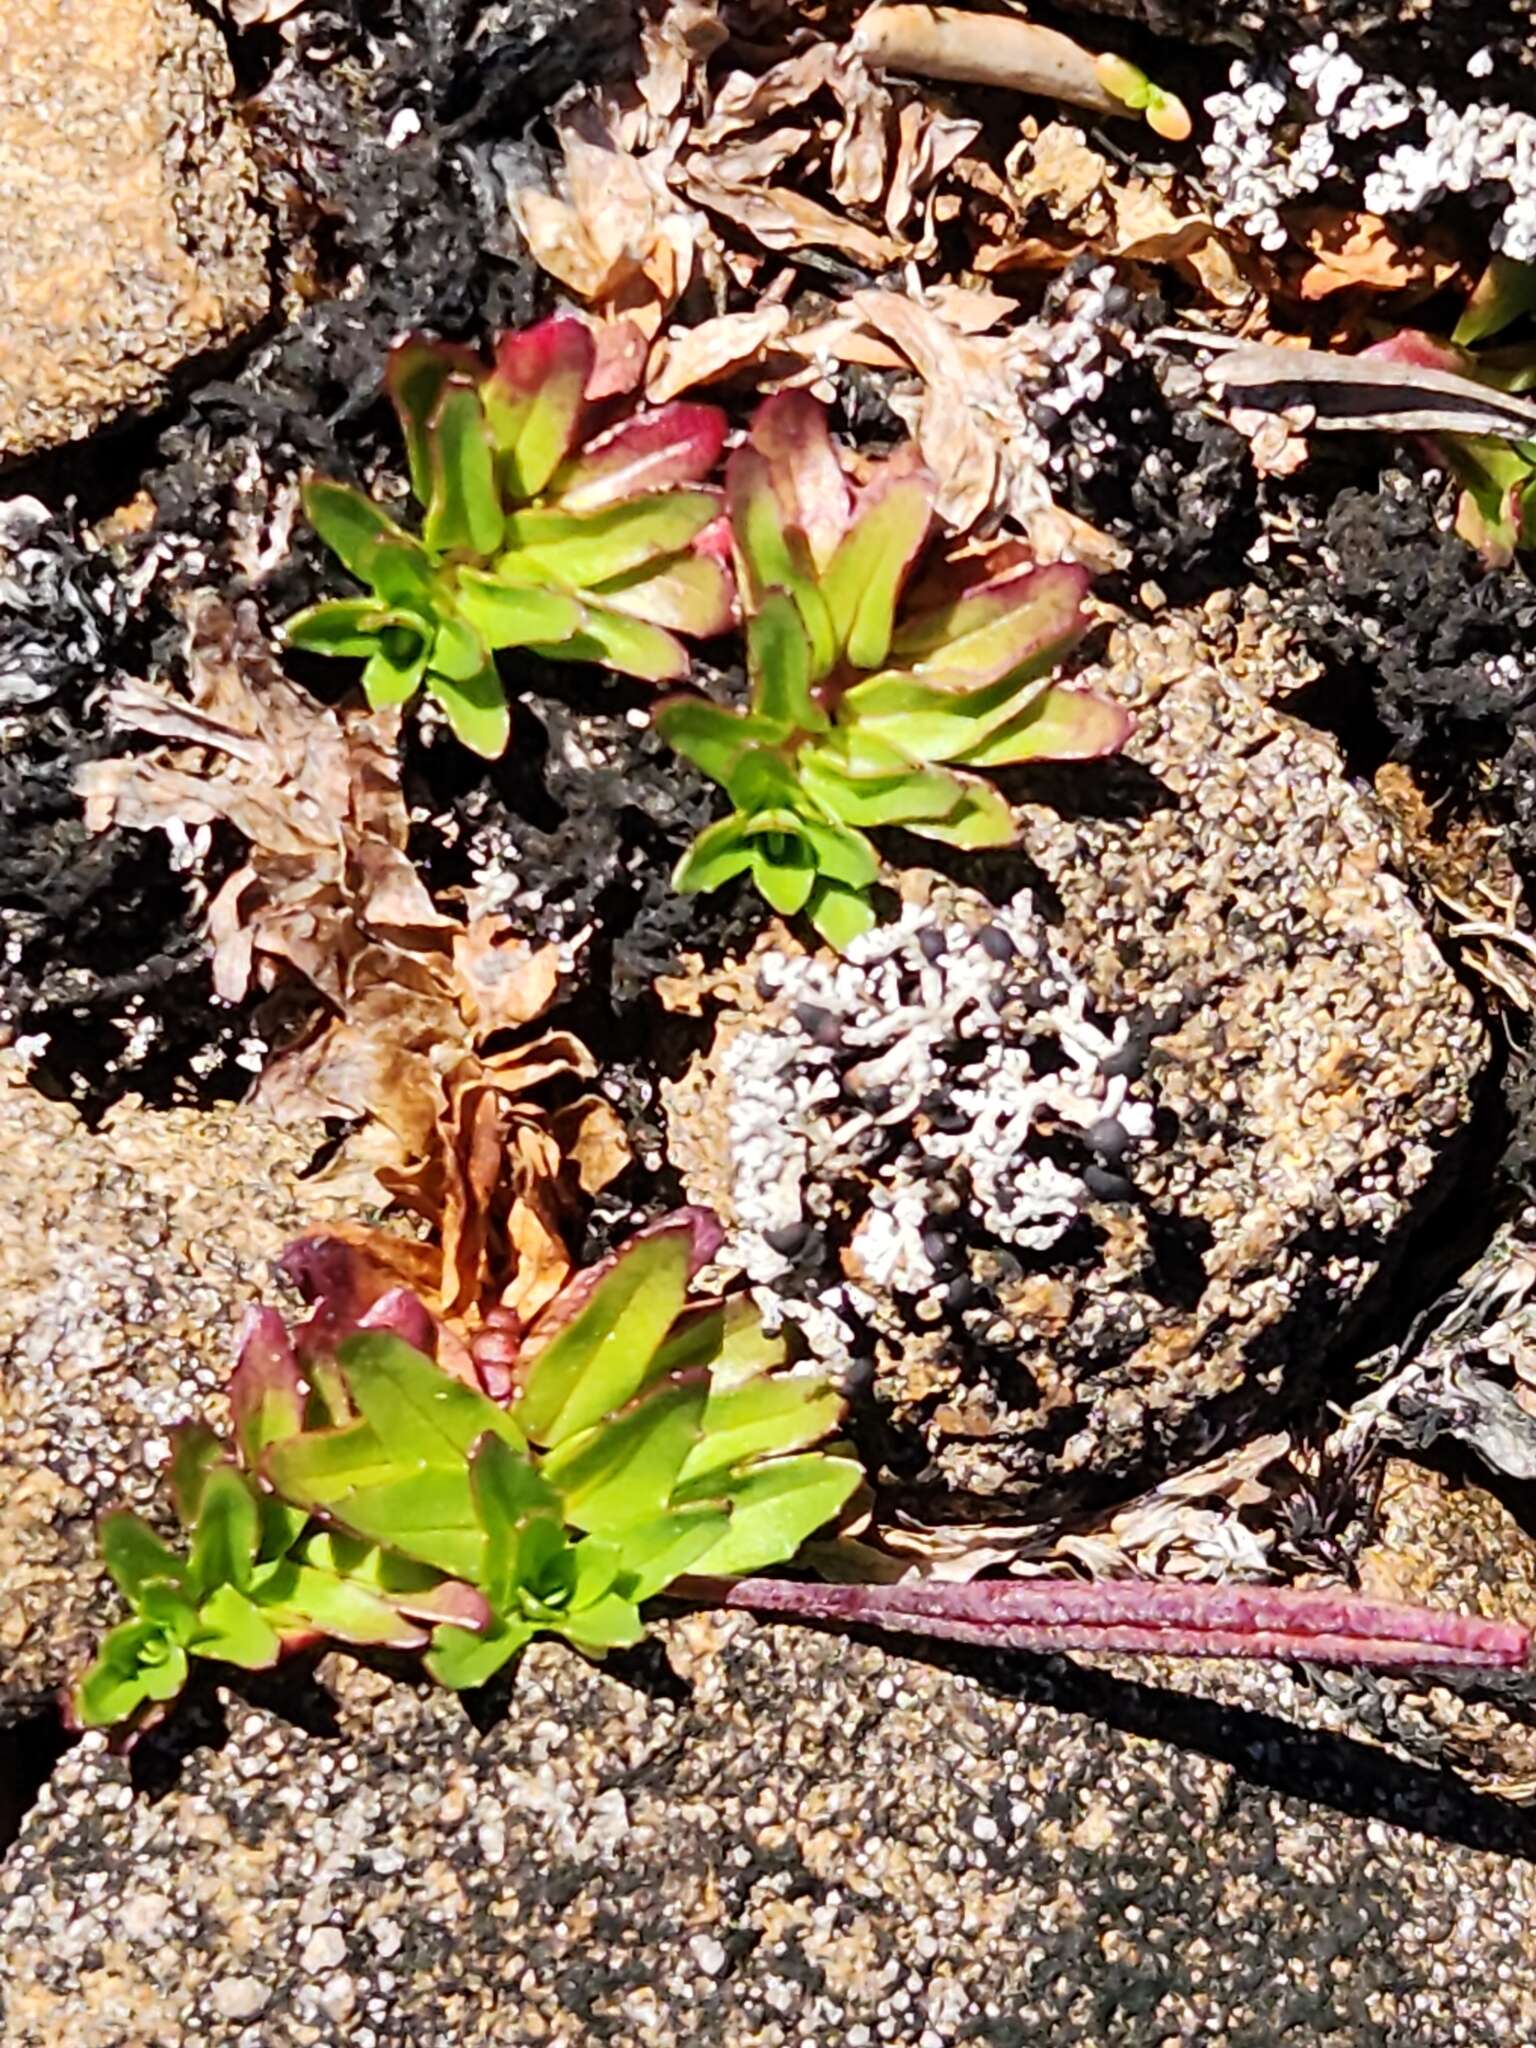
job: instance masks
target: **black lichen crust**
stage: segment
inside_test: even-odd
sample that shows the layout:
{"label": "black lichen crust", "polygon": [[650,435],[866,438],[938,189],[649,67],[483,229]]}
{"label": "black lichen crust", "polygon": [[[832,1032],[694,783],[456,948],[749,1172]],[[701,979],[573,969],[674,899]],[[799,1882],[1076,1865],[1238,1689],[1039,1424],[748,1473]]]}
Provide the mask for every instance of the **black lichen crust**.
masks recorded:
{"label": "black lichen crust", "polygon": [[[632,15],[609,0],[483,7],[470,0],[397,0],[357,20],[306,9],[294,46],[245,107],[286,244],[312,303],[286,326],[260,334],[225,381],[202,385],[163,425],[120,437],[107,464],[98,445],[64,451],[20,471],[17,486],[48,501],[59,516],[36,540],[9,527],[0,586],[0,1034],[29,1041],[39,1080],[95,1113],[130,1086],[158,1100],[176,1083],[224,1091],[249,1079],[229,1059],[244,1020],[209,1001],[198,911],[160,838],[115,830],[94,839],[86,834],[72,786],[80,766],[118,748],[103,707],[111,678],[175,664],[178,595],[210,582],[238,597],[253,586],[272,620],[322,592],[341,589],[338,573],[299,521],[288,556],[252,572],[248,534],[269,515],[278,489],[309,468],[358,479],[396,470],[393,426],[378,397],[380,368],[389,344],[412,326],[480,340],[543,310],[545,285],[510,237],[506,174],[538,155],[529,133],[544,108],[570,86],[621,66],[632,56]],[[72,502],[102,514],[135,495],[154,508],[151,528],[95,552],[80,544]],[[205,875],[236,851],[218,835]]]}

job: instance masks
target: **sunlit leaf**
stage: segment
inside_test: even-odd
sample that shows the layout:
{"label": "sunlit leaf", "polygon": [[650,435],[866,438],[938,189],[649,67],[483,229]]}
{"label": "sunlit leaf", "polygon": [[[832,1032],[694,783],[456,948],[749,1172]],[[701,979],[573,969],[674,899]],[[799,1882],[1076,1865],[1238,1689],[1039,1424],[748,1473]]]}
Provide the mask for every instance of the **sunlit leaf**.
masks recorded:
{"label": "sunlit leaf", "polygon": [[473,1387],[451,1376],[393,1335],[371,1332],[354,1334],[337,1347],[336,1355],[355,1403],[386,1455],[406,1465],[429,1464],[455,1469],[464,1464],[472,1447],[489,1433],[519,1452],[524,1447],[522,1434],[508,1413]]}
{"label": "sunlit leaf", "polygon": [[282,1650],[279,1637],[249,1598],[229,1582],[218,1585],[200,1607],[196,1632],[188,1647],[201,1657],[221,1660],[248,1669],[266,1669],[276,1663]]}
{"label": "sunlit leaf", "polygon": [[208,1472],[226,1457],[225,1446],[215,1431],[205,1424],[187,1423],[175,1427],[171,1433],[172,1454],[168,1477],[173,1502],[182,1527],[190,1532],[196,1525]]}
{"label": "sunlit leaf", "polygon": [[533,1442],[554,1446],[623,1405],[646,1383],[654,1357],[683,1304],[690,1267],[692,1236],[689,1226],[681,1225],[640,1238],[622,1253],[578,1314],[534,1356],[514,1411],[515,1419]]}
{"label": "sunlit leaf", "polygon": [[830,610],[838,641],[851,665],[872,669],[885,661],[890,648],[896,605],[901,589],[928,536],[936,487],[925,471],[883,480],[864,493],[855,518],[821,575],[821,588]]}
{"label": "sunlit leaf", "polygon": [[847,526],[851,494],[829,431],[825,409],[807,392],[793,390],[770,395],[756,409],[749,430],[751,447],[766,459],[785,522],[805,537],[812,571],[821,572],[832,558]]}
{"label": "sunlit leaf", "polygon": [[1061,657],[1081,635],[1086,622],[1081,605],[1091,580],[1085,568],[1063,563],[1007,575],[999,581],[903,621],[892,636],[891,661],[912,668],[917,678],[972,689],[1004,678],[1042,672]]}
{"label": "sunlit leaf", "polygon": [[793,835],[779,831],[770,833],[754,832],[751,871],[755,884],[769,905],[782,916],[792,916],[804,907],[816,879],[816,865],[808,843],[798,831]]}
{"label": "sunlit leaf", "polygon": [[574,514],[561,509],[534,507],[512,512],[506,520],[506,551],[497,558],[497,570],[513,580],[546,576],[576,591],[614,579],[657,559],[682,552],[717,514],[719,501],[711,491],[676,491],[628,501],[585,514]]}
{"label": "sunlit leaf", "polygon": [[1030,760],[1087,760],[1113,754],[1123,745],[1133,727],[1130,715],[1118,705],[1087,692],[1057,687],[1040,691],[1019,716],[992,730],[981,742],[956,758],[971,767],[998,766]]}
{"label": "sunlit leaf", "polygon": [[444,1624],[433,1633],[432,1646],[424,1661],[427,1672],[439,1683],[453,1690],[471,1690],[487,1684],[532,1638],[536,1631],[533,1624],[514,1619],[497,1619],[482,1631],[471,1631],[454,1624]]}
{"label": "sunlit leaf", "polygon": [[943,820],[913,821],[908,828],[916,834],[948,844],[971,850],[1012,844],[1017,836],[1017,827],[1007,801],[997,789],[987,782],[967,777],[960,777],[963,787],[961,799],[952,813]]}
{"label": "sunlit leaf", "polygon": [[679,402],[627,421],[563,465],[550,479],[550,495],[569,511],[586,512],[648,494],[702,481],[714,466],[725,440],[726,417],[716,406]]}
{"label": "sunlit leaf", "polygon": [[747,820],[737,813],[710,825],[695,839],[675,868],[672,881],[679,893],[701,893],[714,890],[748,869],[752,865],[753,849]]}
{"label": "sunlit leaf", "polygon": [[862,895],[830,883],[820,883],[813,892],[806,910],[811,922],[820,937],[836,951],[843,952],[855,940],[871,929],[877,920],[873,905]]}
{"label": "sunlit leaf", "polygon": [[749,1460],[804,1450],[827,1436],[842,1418],[843,1400],[825,1380],[785,1374],[753,1379],[735,1387],[712,1389],[704,1413],[700,1439],[688,1456],[679,1480],[685,1487],[713,1472],[727,1471]]}
{"label": "sunlit leaf", "polygon": [[363,492],[353,486],[313,476],[301,485],[301,501],[306,515],[318,535],[351,573],[364,583],[373,581],[373,563],[382,545],[419,553],[419,544]]}
{"label": "sunlit leaf", "polygon": [[545,1456],[542,1469],[561,1494],[566,1520],[579,1528],[603,1536],[653,1518],[665,1508],[683,1464],[697,1440],[708,1392],[707,1374],[697,1373],[658,1383],[618,1414],[563,1441]]}
{"label": "sunlit leaf", "polygon": [[361,1645],[374,1644],[402,1649],[419,1648],[427,1639],[427,1630],[410,1620],[387,1597],[369,1585],[337,1573],[284,1558],[260,1588],[259,1609],[280,1636],[309,1629],[338,1641]]}
{"label": "sunlit leaf", "polygon": [[383,628],[403,617],[385,610],[374,597],[322,602],[299,612],[286,621],[282,630],[285,643],[302,650],[336,658],[365,658],[378,649]]}
{"label": "sunlit leaf", "polygon": [[385,635],[385,640],[370,657],[363,672],[362,685],[367,702],[374,709],[409,701],[421,684],[427,664],[427,645],[423,639],[401,658]]}
{"label": "sunlit leaf", "polygon": [[652,712],[653,723],[664,740],[722,786],[729,786],[745,752],[754,745],[771,744],[782,736],[778,729],[761,720],[736,714],[701,697],[680,696],[663,699]]}
{"label": "sunlit leaf", "polygon": [[385,381],[405,438],[411,484],[418,500],[424,507],[431,498],[433,486],[430,423],[450,375],[472,382],[483,376],[483,366],[469,349],[411,335],[391,350]]}
{"label": "sunlit leaf", "polygon": [[577,440],[584,409],[584,394],[596,356],[592,334],[582,322],[568,317],[553,317],[524,330],[504,334],[498,344],[495,367],[481,389],[486,414],[511,492],[522,501],[542,491]]}
{"label": "sunlit leaf", "polygon": [[83,1727],[111,1726],[127,1719],[148,1701],[162,1702],[175,1698],[186,1682],[189,1667],[185,1652],[152,1623],[136,1621],[120,1625],[105,1635],[97,1658],[74,1690],[72,1701],[75,1717]]}
{"label": "sunlit leaf", "polygon": [[801,830],[813,856],[818,876],[856,890],[868,888],[877,878],[880,870],[879,858],[870,842],[860,832],[807,819],[802,822]]}
{"label": "sunlit leaf", "polygon": [[266,1446],[297,1433],[304,1425],[305,1388],[283,1318],[273,1309],[256,1307],[248,1310],[238,1343],[237,1360],[228,1385],[228,1397],[236,1441],[246,1470],[258,1472]]}
{"label": "sunlit leaf", "polygon": [[487,557],[501,544],[504,524],[495,472],[492,442],[477,384],[455,375],[446,381],[432,418],[429,436],[432,484],[422,535],[429,549],[442,554],[460,550]]}
{"label": "sunlit leaf", "polygon": [[205,1479],[190,1550],[186,1584],[199,1599],[221,1585],[248,1586],[256,1559],[260,1532],[257,1503],[248,1481],[231,1465],[211,1466]]}
{"label": "sunlit leaf", "polygon": [[494,662],[489,660],[479,672],[468,679],[452,679],[429,671],[426,677],[427,688],[441,706],[455,736],[471,750],[488,759],[498,758],[505,750],[510,731],[510,713],[504,688]]}
{"label": "sunlit leaf", "polygon": [[616,1594],[611,1594],[562,1618],[560,1632],[578,1648],[599,1653],[614,1648],[628,1647],[643,1640],[645,1631],[635,1604]]}
{"label": "sunlit leaf", "polygon": [[752,606],[760,606],[771,591],[783,591],[795,601],[810,641],[812,673],[817,680],[830,671],[837,657],[837,640],[829,609],[818,587],[807,539],[799,529],[787,523],[770,462],[756,447],[737,448],[727,463],[725,490],[727,510]]}
{"label": "sunlit leaf", "polygon": [[854,777],[839,773],[820,751],[805,750],[799,763],[803,784],[824,810],[848,826],[869,828],[948,816],[962,792],[948,769],[910,767],[890,775]]}
{"label": "sunlit leaf", "polygon": [[584,625],[583,606],[570,594],[509,583],[496,576],[465,567],[458,574],[456,595],[459,609],[487,647],[493,649],[565,640]]}
{"label": "sunlit leaf", "polygon": [[804,1541],[838,1513],[863,1480],[862,1467],[853,1459],[813,1451],[749,1469],[722,1485],[720,1475],[712,1473],[695,1482],[692,1490],[729,1503],[731,1523],[717,1545],[697,1562],[698,1571],[732,1577],[790,1559]]}
{"label": "sunlit leaf", "polygon": [[696,1563],[718,1544],[729,1526],[729,1510],[713,1503],[703,1502],[624,1529],[621,1544],[622,1558],[620,1590],[625,1598],[639,1605],[663,1590],[674,1578],[693,1569]]}
{"label": "sunlit leaf", "polygon": [[662,627],[703,639],[728,631],[735,619],[735,584],[727,566],[710,555],[687,553],[642,566],[621,576],[590,587],[590,594],[609,608]]}
{"label": "sunlit leaf", "polygon": [[131,1604],[138,1605],[146,1585],[153,1581],[166,1581],[179,1586],[186,1582],[187,1561],[163,1542],[140,1516],[124,1509],[105,1514],[98,1528],[103,1561],[120,1591]]}
{"label": "sunlit leaf", "polygon": [[769,592],[748,624],[748,666],[752,684],[752,713],[787,733],[797,730],[824,731],[830,720],[811,692],[811,648],[799,611],[789,596],[777,590]]}
{"label": "sunlit leaf", "polygon": [[669,630],[606,608],[589,598],[584,604],[582,627],[559,644],[541,645],[537,650],[551,660],[592,662],[651,683],[685,679],[691,666],[687,649]]}

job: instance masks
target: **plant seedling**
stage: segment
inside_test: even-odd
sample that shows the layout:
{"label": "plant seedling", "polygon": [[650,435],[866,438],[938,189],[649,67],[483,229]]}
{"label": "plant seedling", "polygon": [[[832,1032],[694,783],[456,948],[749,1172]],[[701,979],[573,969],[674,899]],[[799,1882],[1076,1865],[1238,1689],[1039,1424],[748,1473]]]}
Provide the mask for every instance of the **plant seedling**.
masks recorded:
{"label": "plant seedling", "polygon": [[590,661],[654,683],[686,676],[690,661],[679,634],[712,635],[734,618],[731,576],[707,537],[720,509],[717,493],[697,487],[716,464],[726,427],[718,408],[685,402],[642,413],[593,436],[586,393],[596,345],[583,322],[559,317],[502,337],[490,369],[469,350],[412,337],[392,351],[386,383],[404,434],[412,489],[424,512],[420,533],[410,533],[360,489],[312,477],[301,493],[310,523],[368,594],[314,605],[286,622],[287,643],[315,653],[364,660],[363,689],[371,706],[405,703],[423,688],[440,703],[457,738],[479,754],[497,757],[508,742],[509,714],[497,651],[524,647],[552,659]]}
{"label": "plant seedling", "polygon": [[818,934],[840,951],[876,921],[869,893],[881,866],[867,830],[891,824],[963,848],[1005,845],[1015,830],[1008,803],[979,770],[1035,759],[1085,759],[1115,751],[1129,731],[1126,714],[1090,694],[1051,686],[1050,670],[1082,633],[1086,572],[1070,565],[942,570],[903,607],[903,595],[930,537],[935,485],[907,448],[889,459],[860,490],[852,488],[818,403],[796,391],[767,399],[727,467],[726,501],[747,617],[749,705],[736,712],[694,695],[660,703],[654,718],[662,737],[726,789],[733,810],[698,836],[675,872],[678,889],[703,892],[745,872],[781,916],[805,911]]}

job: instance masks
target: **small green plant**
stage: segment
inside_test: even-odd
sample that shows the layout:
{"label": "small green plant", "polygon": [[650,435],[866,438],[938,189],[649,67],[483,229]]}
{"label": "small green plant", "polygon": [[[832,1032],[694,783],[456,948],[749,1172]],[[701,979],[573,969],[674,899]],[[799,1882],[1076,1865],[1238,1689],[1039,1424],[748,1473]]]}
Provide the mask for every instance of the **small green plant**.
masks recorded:
{"label": "small green plant", "polygon": [[710,890],[744,872],[782,916],[805,911],[819,935],[840,950],[876,921],[869,892],[881,868],[867,828],[895,825],[962,848],[1007,845],[1016,833],[1008,803],[977,770],[1035,759],[1084,759],[1114,751],[1129,730],[1125,714],[1089,694],[1049,686],[1049,670],[1082,633],[1086,572],[1069,565],[967,572],[954,564],[940,570],[903,610],[900,600],[930,537],[935,486],[907,448],[890,458],[859,491],[851,487],[819,404],[803,393],[767,399],[726,469],[726,502],[747,613],[748,706],[737,712],[691,694],[666,699],[654,714],[661,735],[728,791],[732,813],[701,833],[676,870],[675,885],[685,892]]}
{"label": "small green plant", "polygon": [[496,651],[522,647],[551,658],[594,662],[655,683],[686,676],[690,662],[679,634],[709,635],[726,629],[734,614],[730,575],[706,538],[720,511],[717,493],[695,487],[713,468],[724,440],[725,420],[714,406],[681,403],[638,415],[589,440],[585,390],[593,366],[593,336],[577,319],[553,318],[500,339],[492,369],[464,348],[412,338],[393,350],[386,383],[404,432],[412,490],[425,511],[419,535],[408,531],[364,493],[347,484],[312,477],[303,487],[303,505],[315,530],[369,594],[314,605],[286,622],[288,644],[311,652],[364,660],[363,687],[371,706],[406,702],[423,688],[440,704],[459,740],[483,756],[497,757],[508,742],[509,712]]}
{"label": "small green plant", "polygon": [[1096,78],[1105,92],[1130,110],[1141,113],[1148,126],[1163,139],[1176,142],[1186,141],[1193,130],[1187,107],[1178,96],[1158,85],[1140,68],[1122,56],[1106,53],[1096,58],[1094,66]]}
{"label": "small green plant", "polygon": [[173,1473],[174,1503],[191,1540],[180,1553],[135,1514],[113,1513],[102,1522],[103,1556],[134,1617],[110,1633],[70,1699],[73,1719],[85,1727],[146,1721],[182,1689],[193,1656],[262,1669],[296,1646],[322,1639],[426,1651],[427,1670],[454,1689],[482,1685],[538,1632],[557,1634],[594,1655],[641,1638],[643,1603],[694,1568],[732,1577],[785,1558],[843,1507],[863,1476],[855,1459],[820,1447],[841,1416],[842,1401],[823,1378],[783,1372],[784,1350],[745,1303],[686,1303],[690,1275],[719,1239],[711,1217],[687,1210],[640,1235],[603,1267],[582,1276],[543,1315],[513,1368],[514,1397],[505,1407],[428,1357],[432,1325],[413,1296],[396,1289],[356,1322],[321,1301],[296,1347],[273,1311],[253,1312],[230,1387],[234,1448],[203,1427],[183,1431]]}

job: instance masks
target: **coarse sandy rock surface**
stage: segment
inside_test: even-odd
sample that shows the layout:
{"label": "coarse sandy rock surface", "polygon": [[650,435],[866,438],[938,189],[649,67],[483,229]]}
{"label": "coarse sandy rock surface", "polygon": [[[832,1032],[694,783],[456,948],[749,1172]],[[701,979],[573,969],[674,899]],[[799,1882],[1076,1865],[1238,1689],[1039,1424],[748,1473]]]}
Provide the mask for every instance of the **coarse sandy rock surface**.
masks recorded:
{"label": "coarse sandy rock surface", "polygon": [[[1398,871],[1388,821],[1346,775],[1337,744],[1268,701],[1309,679],[1265,634],[1237,631],[1219,662],[1187,617],[1120,633],[1087,681],[1133,706],[1138,724],[1122,763],[1053,774],[1062,802],[1021,807],[1036,908],[998,910],[998,964],[983,1023],[964,1023],[939,1053],[936,1085],[905,1109],[874,1169],[842,1159],[803,1178],[815,1243],[777,1258],[809,1303],[831,1305],[875,1356],[875,1382],[895,1472],[915,1483],[1049,1507],[1060,1484],[1178,1460],[1293,1389],[1337,1347],[1434,1203],[1472,1117],[1487,1059],[1485,1031]],[[672,1092],[670,1149],[697,1197],[719,1205],[748,1275],[793,1295],[769,1258],[787,1216],[767,1205],[793,1118],[891,1106],[860,1091],[836,1042],[847,1016],[877,1040],[894,999],[872,979],[869,1018],[807,978],[800,963],[760,953],[729,984],[714,1043]],[[974,1182],[953,1179],[944,1119],[980,1048],[1038,1038],[1041,976],[1064,1023],[1045,1071],[1077,1063],[1072,1100],[1049,1078],[1017,1171],[1076,1185],[1081,1214],[1033,1246],[1016,1230],[978,1231]],[[864,1255],[870,1183],[897,1214],[906,1200],[945,1289],[883,1284]],[[997,1081],[1018,1105],[1035,1085],[1024,1057]],[[767,1034],[768,1080],[742,1057],[746,1033]],[[949,929],[934,974],[972,943]]]}
{"label": "coarse sandy rock surface", "polygon": [[268,303],[267,226],[254,202],[257,174],[233,105],[234,80],[219,30],[185,0],[38,0],[6,8],[0,39],[0,459],[80,438],[132,408],[150,407],[164,397],[168,379],[187,359],[231,341],[261,317]]}
{"label": "coarse sandy rock surface", "polygon": [[459,1703],[329,1660],[308,1703],[308,1733],[265,1707],[229,1700],[227,1738],[139,1760],[141,1782],[94,1737],[62,1762],[0,1870],[4,2039],[15,2048],[354,2043],[364,2048],[472,2048],[478,2043],[779,2044],[1144,2043],[1524,2043],[1536,2028],[1528,1943],[1536,1874],[1498,1810],[1425,1773],[1379,1769],[1368,1750],[1309,1745],[1260,1712],[1201,1715],[1186,1747],[1132,1731],[1151,1694],[1103,1680],[1091,1700],[1053,1705],[1050,1670],[994,1666],[985,1679],[820,1635],[699,1616],[667,1629],[682,1688],[656,1662],[601,1674],[552,1645],[528,1656],[499,1720],[477,1729]]}
{"label": "coarse sandy rock surface", "polygon": [[169,1454],[168,1425],[198,1417],[222,1422],[234,1337],[247,1304],[270,1291],[268,1263],[305,1225],[330,1212],[324,1197],[295,1183],[319,1133],[279,1130],[269,1118],[235,1108],[154,1113],[124,1101],[94,1134],[70,1111],[0,1071],[0,1549],[0,1724],[43,1703],[86,1654],[116,1600],[96,1555],[95,1517],[105,1508],[124,1504],[166,1512],[161,1476]]}

